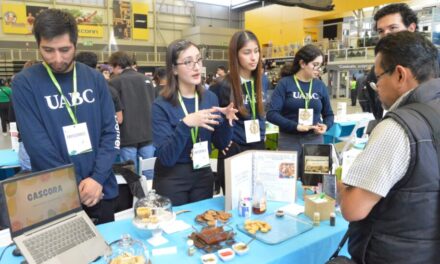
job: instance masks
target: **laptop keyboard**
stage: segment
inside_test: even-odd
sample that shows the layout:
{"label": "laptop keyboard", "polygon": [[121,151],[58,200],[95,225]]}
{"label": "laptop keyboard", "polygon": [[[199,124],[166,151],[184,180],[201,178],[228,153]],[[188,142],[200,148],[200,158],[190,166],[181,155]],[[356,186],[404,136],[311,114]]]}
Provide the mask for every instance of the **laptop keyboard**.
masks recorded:
{"label": "laptop keyboard", "polygon": [[70,249],[96,236],[95,234],[83,218],[79,218],[69,221],[54,228],[46,231],[23,242],[36,262],[37,263],[41,263]]}

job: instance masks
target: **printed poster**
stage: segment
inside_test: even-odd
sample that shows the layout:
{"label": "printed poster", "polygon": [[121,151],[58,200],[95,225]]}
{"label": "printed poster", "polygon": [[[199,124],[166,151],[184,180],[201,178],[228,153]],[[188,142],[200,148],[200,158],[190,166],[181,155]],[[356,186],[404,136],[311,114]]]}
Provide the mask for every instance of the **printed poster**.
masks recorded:
{"label": "printed poster", "polygon": [[103,15],[101,10],[93,9],[77,9],[71,8],[69,9],[62,9],[65,11],[70,13],[75,19],[78,25],[78,36],[83,37],[102,38],[104,35],[104,30],[102,26],[103,22]]}
{"label": "printed poster", "polygon": [[113,21],[114,37],[117,39],[124,39],[128,40],[131,39],[132,19],[132,15],[131,2],[127,0],[113,0]]}
{"label": "printed poster", "polygon": [[27,6],[22,3],[2,3],[2,13],[3,19],[2,26],[4,34],[18,34],[25,35],[32,34],[33,25],[36,17],[42,10],[47,9],[47,7],[37,6]]}

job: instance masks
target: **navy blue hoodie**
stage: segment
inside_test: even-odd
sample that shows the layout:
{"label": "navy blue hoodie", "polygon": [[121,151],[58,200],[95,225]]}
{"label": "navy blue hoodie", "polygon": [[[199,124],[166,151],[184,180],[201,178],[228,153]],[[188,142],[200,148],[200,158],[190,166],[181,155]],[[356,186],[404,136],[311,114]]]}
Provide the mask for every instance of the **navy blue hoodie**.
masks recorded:
{"label": "navy blue hoodie", "polygon": [[[295,82],[292,76],[288,76],[281,79],[278,83],[271,97],[271,100],[267,114],[267,120],[275,125],[279,126],[280,131],[292,134],[301,134],[314,133],[313,131],[305,132],[301,132],[297,131],[298,119],[298,112],[299,108],[305,108],[305,100],[301,95]],[[328,130],[333,125],[334,119],[334,115],[331,107],[330,100],[325,84],[318,79],[313,79],[311,95],[311,99],[308,107],[313,109],[313,124],[324,123]],[[299,85],[306,96],[307,96],[309,92],[310,82],[303,82],[298,80]]]}
{"label": "navy blue hoodie", "polygon": [[[118,196],[118,186],[112,170],[112,165],[117,155],[119,147],[119,129],[116,122],[113,103],[104,78],[100,73],[81,63],[76,63],[77,75],[77,90],[81,96],[77,101],[76,107],[72,106],[72,110],[76,112],[78,123],[86,122],[93,151],[74,156],[69,156],[62,127],[74,124],[59,93],[42,64],[35,65],[17,74],[13,81],[13,100],[17,121],[24,144],[31,160],[32,170],[39,171],[56,167],[66,164],[74,163],[77,178],[78,182],[87,177],[91,177],[103,186],[104,199],[110,199]],[[62,74],[54,74],[68,101],[72,102],[71,96],[73,89],[73,71]]]}
{"label": "navy blue hoodie", "polygon": [[[156,155],[160,160],[162,165],[169,167],[173,166],[177,163],[192,163],[190,155],[193,145],[191,134],[191,128],[181,120],[186,116],[180,104],[175,106],[160,96],[153,102],[152,112],[153,120],[152,124],[153,134],[153,143],[156,148]],[[208,140],[208,147],[211,148],[211,140],[217,149],[224,149],[229,143],[232,137],[232,129],[229,125],[228,119],[222,118],[219,125],[213,127],[216,131],[212,132],[204,128],[199,128],[197,142]],[[211,108],[213,106],[218,106],[218,101],[216,96],[210,91],[205,91],[200,99],[199,110]],[[188,113],[193,113],[195,109],[195,98],[182,98]]]}

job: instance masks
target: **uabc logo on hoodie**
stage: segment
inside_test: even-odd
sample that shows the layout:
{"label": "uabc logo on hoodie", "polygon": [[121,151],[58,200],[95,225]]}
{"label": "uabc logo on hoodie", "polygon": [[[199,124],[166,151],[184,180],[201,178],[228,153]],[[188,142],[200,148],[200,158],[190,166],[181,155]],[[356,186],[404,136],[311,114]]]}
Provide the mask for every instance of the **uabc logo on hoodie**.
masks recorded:
{"label": "uabc logo on hoodie", "polygon": [[70,105],[73,106],[80,105],[84,103],[91,103],[95,102],[95,99],[93,95],[93,90],[91,89],[87,89],[82,92],[83,93],[78,92],[74,93],[70,93],[68,94],[70,98],[57,94],[49,96],[45,96],[46,102],[49,108],[54,110],[64,108],[66,104],[66,99]]}

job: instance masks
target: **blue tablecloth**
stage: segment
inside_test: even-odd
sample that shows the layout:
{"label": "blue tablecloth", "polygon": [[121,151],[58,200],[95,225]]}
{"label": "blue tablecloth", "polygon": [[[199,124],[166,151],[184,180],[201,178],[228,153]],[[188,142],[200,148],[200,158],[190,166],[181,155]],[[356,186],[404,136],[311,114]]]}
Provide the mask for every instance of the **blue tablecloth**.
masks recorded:
{"label": "blue tablecloth", "polygon": [[19,161],[18,154],[17,152],[10,149],[4,149],[0,150],[0,168],[5,167],[16,167],[20,166]]}
{"label": "blue tablecloth", "polygon": [[[322,221],[320,225],[307,232],[276,245],[268,245],[256,240],[250,244],[250,249],[247,255],[241,256],[237,256],[229,263],[289,263],[320,264],[325,263],[336,248],[343,236],[347,228],[347,222],[337,213],[336,222],[336,226],[331,227],[328,221]],[[190,229],[175,233],[171,235],[163,234],[170,241],[169,242],[156,248],[176,246],[178,254],[152,257],[152,263],[156,264],[167,263],[201,263],[200,258],[204,253],[200,250],[194,256],[190,257],[186,253],[187,248],[186,244],[187,236],[193,231]],[[203,212],[208,209],[224,210],[224,197],[219,197],[178,207],[174,207],[173,210],[177,211],[185,209],[192,211],[177,216],[177,219],[183,220],[187,223],[197,226],[194,220],[195,216]],[[124,220],[97,226],[100,232],[109,243],[120,238],[121,234],[128,233],[136,239],[140,238],[136,230],[132,225],[130,220]],[[6,252],[1,263],[9,263],[7,264],[19,263],[24,258],[14,257],[11,254],[12,250],[10,247]],[[247,242],[252,238],[237,230],[235,223],[231,224],[237,233],[236,240]],[[277,202],[269,202],[267,214],[285,204]],[[235,209],[233,212],[233,221],[242,221],[243,219],[238,217]],[[152,246],[146,243],[151,255]],[[347,255],[346,248],[344,248],[342,254]],[[298,199],[298,203],[303,203],[302,198]],[[102,259],[97,263],[105,263]],[[303,214],[299,216],[307,219]]]}

